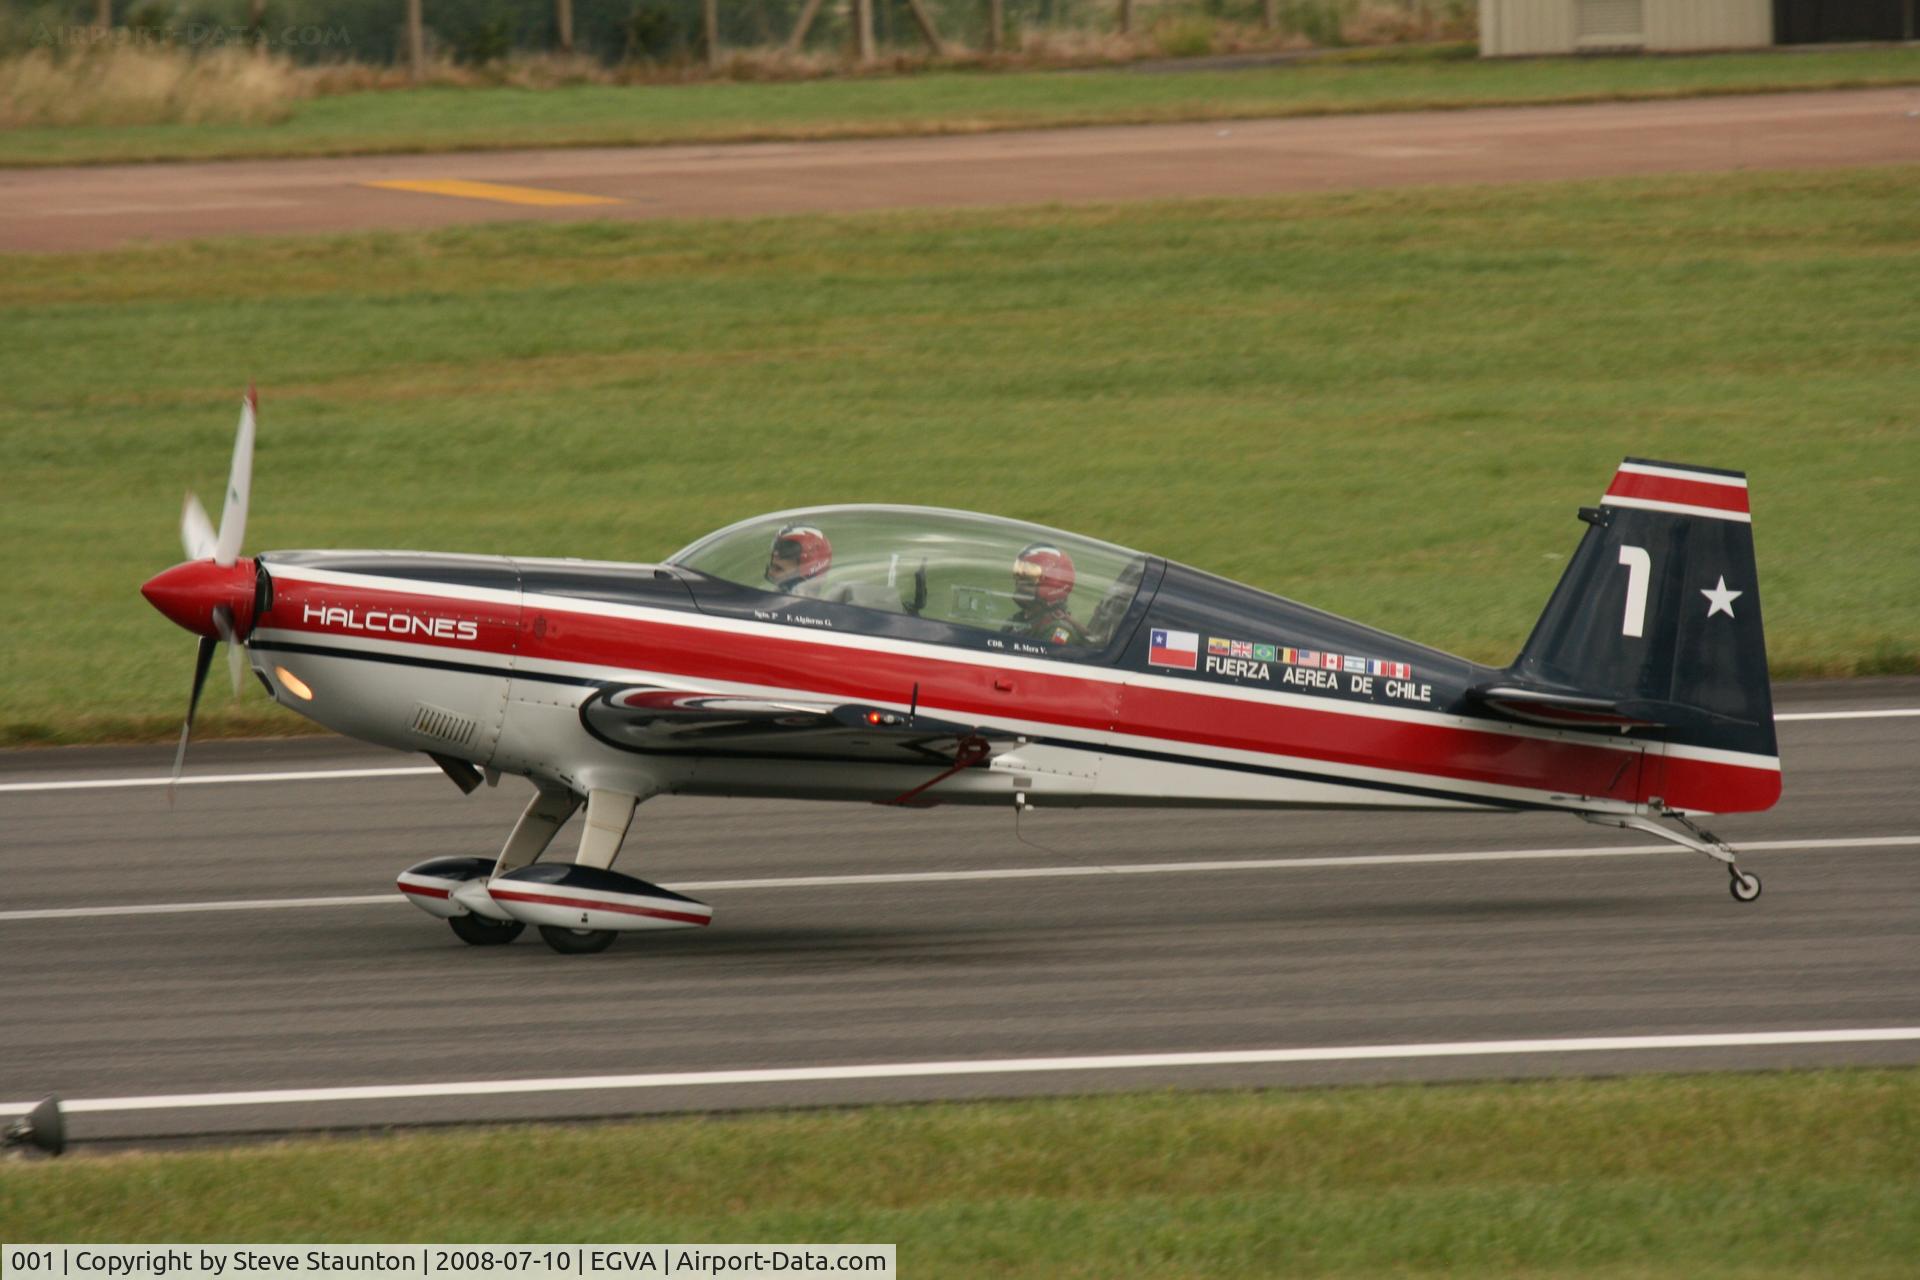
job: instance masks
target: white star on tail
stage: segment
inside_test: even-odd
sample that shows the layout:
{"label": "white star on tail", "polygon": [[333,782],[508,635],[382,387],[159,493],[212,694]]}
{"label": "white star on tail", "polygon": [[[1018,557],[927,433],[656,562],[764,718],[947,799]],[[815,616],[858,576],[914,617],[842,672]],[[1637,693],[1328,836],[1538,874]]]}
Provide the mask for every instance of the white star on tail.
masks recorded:
{"label": "white star on tail", "polygon": [[1710,607],[1707,616],[1710,618],[1716,614],[1724,612],[1729,618],[1734,617],[1732,602],[1746,593],[1739,591],[1731,591],[1727,588],[1723,574],[1718,580],[1717,587],[1713,589],[1701,589],[1701,593],[1708,599]]}

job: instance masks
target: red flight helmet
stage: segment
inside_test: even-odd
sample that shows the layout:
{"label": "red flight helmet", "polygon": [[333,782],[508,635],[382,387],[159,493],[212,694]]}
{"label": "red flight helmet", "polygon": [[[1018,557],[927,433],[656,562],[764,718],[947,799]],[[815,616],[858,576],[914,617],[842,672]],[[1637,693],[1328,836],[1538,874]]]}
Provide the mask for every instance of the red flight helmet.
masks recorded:
{"label": "red flight helmet", "polygon": [[832,565],[832,547],[827,537],[817,527],[801,524],[790,524],[781,528],[774,537],[769,552],[769,581],[773,580],[771,561],[774,557],[793,562],[796,566],[785,578],[779,580],[775,585],[788,586],[823,575]]}
{"label": "red flight helmet", "polygon": [[1075,574],[1073,562],[1068,554],[1051,544],[1033,543],[1024,548],[1017,557],[1014,566],[1015,597],[1021,600],[1036,599],[1047,606],[1058,607],[1064,606],[1074,586]]}

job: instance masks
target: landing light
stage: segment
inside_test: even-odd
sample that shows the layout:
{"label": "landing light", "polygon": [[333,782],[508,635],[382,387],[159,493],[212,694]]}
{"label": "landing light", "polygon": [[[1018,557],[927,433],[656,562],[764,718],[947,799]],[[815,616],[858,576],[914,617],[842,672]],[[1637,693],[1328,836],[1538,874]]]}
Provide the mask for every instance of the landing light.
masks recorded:
{"label": "landing light", "polygon": [[275,675],[284,688],[302,701],[311,701],[314,695],[311,689],[302,681],[283,666],[275,666]]}

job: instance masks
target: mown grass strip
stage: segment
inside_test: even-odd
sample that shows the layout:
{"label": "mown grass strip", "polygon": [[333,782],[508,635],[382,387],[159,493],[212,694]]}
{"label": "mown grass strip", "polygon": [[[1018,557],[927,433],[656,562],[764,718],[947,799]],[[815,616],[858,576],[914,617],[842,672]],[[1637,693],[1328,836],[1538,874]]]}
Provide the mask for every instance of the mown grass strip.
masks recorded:
{"label": "mown grass strip", "polygon": [[[0,602],[0,742],[167,735],[178,727],[194,645],[137,596],[141,580],[178,559],[179,492],[191,486],[218,502],[242,387],[257,378],[264,406],[248,547],[378,546],[651,560],[746,514],[824,501],[904,501],[995,511],[1140,546],[1492,663],[1517,653],[1582,530],[1575,518],[1628,454],[1749,470],[1771,657],[1780,676],[1920,671],[1920,529],[1906,498],[1920,483],[1920,369],[1911,356],[1920,168],[1100,207],[719,222],[488,226],[419,234],[187,244],[109,254],[10,259],[0,281],[0,348],[18,354],[0,396],[10,580]],[[202,714],[210,733],[294,725],[250,688],[238,712],[216,688]]]}
{"label": "mown grass strip", "polygon": [[1444,1086],[1125,1096],[663,1120],[601,1126],[418,1134],[0,1166],[0,1213],[9,1241],[897,1241],[903,1274],[919,1276],[1214,1276],[1399,1274],[1897,1275],[1920,1253],[1920,1071],[1865,1070]]}
{"label": "mown grass strip", "polygon": [[945,72],[791,82],[628,86],[589,85],[546,90],[455,88],[353,93],[292,102],[278,123],[33,127],[0,131],[0,167],[170,160],[314,156],[570,146],[807,139],[977,132],[1003,129],[1594,101],[1920,84],[1920,49],[1894,47],[1643,58],[1480,60],[1470,57],[1367,57],[1228,71]]}

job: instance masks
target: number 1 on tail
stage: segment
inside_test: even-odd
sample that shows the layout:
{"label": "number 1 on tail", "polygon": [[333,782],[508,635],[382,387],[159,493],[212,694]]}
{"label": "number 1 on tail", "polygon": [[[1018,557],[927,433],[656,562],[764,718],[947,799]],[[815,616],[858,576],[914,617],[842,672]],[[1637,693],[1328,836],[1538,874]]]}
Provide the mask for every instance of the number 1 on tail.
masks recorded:
{"label": "number 1 on tail", "polygon": [[1623,637],[1642,638],[1646,604],[1647,588],[1651,567],[1651,559],[1647,550],[1640,547],[1622,545],[1619,550],[1619,563],[1628,569],[1629,577],[1622,629]]}

